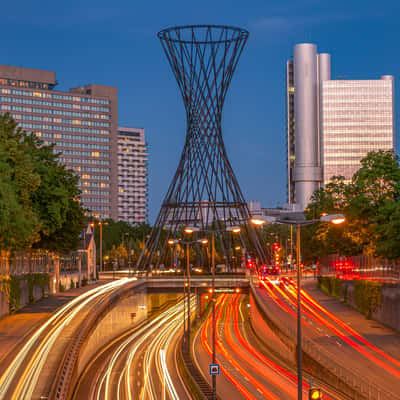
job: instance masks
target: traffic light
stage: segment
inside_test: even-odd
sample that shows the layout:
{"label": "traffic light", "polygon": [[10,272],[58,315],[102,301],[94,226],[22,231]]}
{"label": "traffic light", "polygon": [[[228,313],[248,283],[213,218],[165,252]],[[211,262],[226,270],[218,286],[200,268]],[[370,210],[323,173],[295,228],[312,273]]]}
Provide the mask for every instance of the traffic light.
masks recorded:
{"label": "traffic light", "polygon": [[278,251],[280,248],[279,244],[277,243],[276,242],[273,246],[273,250]]}
{"label": "traffic light", "polygon": [[309,400],[321,400],[322,398],[322,394],[321,389],[317,388],[310,388],[309,391]]}

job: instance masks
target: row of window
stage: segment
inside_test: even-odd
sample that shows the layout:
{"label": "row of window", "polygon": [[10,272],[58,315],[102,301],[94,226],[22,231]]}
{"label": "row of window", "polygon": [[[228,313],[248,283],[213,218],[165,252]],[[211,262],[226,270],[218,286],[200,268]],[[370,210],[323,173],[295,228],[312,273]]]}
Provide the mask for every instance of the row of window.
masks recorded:
{"label": "row of window", "polygon": [[27,120],[40,121],[57,123],[77,125],[95,126],[104,127],[110,127],[110,123],[106,122],[91,121],[81,120],[76,120],[61,118],[56,118],[44,116],[40,116],[28,114],[29,115],[23,114],[12,114],[12,117],[17,120]]}
{"label": "row of window", "polygon": [[[58,147],[63,147],[82,148],[90,149],[103,150],[110,150],[110,146],[91,143],[83,143],[67,142],[58,141],[53,143]],[[61,151],[64,152],[64,150]]]}
{"label": "row of window", "polygon": [[51,130],[66,131],[73,132],[86,133],[103,134],[108,135],[110,131],[104,130],[94,129],[88,128],[68,127],[53,125],[32,124],[30,123],[20,123],[19,126],[23,128],[30,129],[40,129],[40,130],[44,129]]}
{"label": "row of window", "polygon": [[98,99],[91,97],[84,97],[73,95],[69,95],[52,92],[27,91],[15,89],[2,89],[2,93],[23,96],[31,97],[48,98],[60,100],[75,101],[86,102],[97,104],[110,104],[110,101],[106,99]]}
{"label": "row of window", "polygon": [[81,191],[83,192],[82,193],[86,195],[86,194],[93,195],[100,195],[109,196],[109,191],[99,190],[95,190],[85,189]]}
{"label": "row of window", "polygon": [[83,174],[82,176],[81,174],[81,179],[86,180],[110,180],[110,177],[106,175],[97,175]]}
{"label": "row of window", "polygon": [[99,182],[93,182],[83,181],[85,182],[80,182],[79,181],[78,186],[93,187],[108,188],[110,187],[109,183]]}
{"label": "row of window", "polygon": [[[15,103],[20,104],[38,105],[43,106],[59,107],[61,108],[76,109],[88,111],[106,112],[110,112],[110,109],[107,107],[89,106],[85,105],[81,105],[73,103],[64,103],[48,101],[34,100],[23,98],[14,98],[10,97],[0,96],[0,101]],[[5,89],[0,89],[0,93],[2,91],[4,94]]]}
{"label": "row of window", "polygon": [[[63,149],[62,152],[65,155],[87,156],[92,157],[99,157],[108,158],[110,154],[106,153],[94,152],[84,151],[80,151]],[[56,153],[59,152],[55,150]],[[75,159],[74,162],[76,162]]]}
{"label": "row of window", "polygon": [[110,139],[107,137],[88,136],[74,135],[65,134],[53,133],[44,132],[44,133],[39,132],[35,132],[35,133],[38,137],[45,138],[64,139],[68,139],[85,141],[89,140],[92,142],[98,142],[109,143]]}
{"label": "row of window", "polygon": [[49,85],[48,83],[36,82],[29,81],[23,80],[10,79],[4,78],[0,78],[0,85],[12,86],[16,86],[26,88],[39,89],[48,90],[48,89],[53,87],[55,85]]}
{"label": "row of window", "polygon": [[106,114],[94,114],[69,111],[50,109],[39,108],[8,105],[1,105],[1,109],[7,111],[14,111],[32,113],[46,114],[57,115],[61,115],[75,117],[85,118],[100,119],[104,119],[109,120],[110,116]]}
{"label": "row of window", "polygon": [[107,198],[95,198],[85,197],[84,200],[84,202],[89,203],[96,203],[109,204],[110,200]]}
{"label": "row of window", "polygon": [[391,128],[392,124],[392,120],[390,117],[389,119],[380,121],[376,120],[372,121],[344,121],[346,122],[340,121],[324,121],[323,124],[324,127],[330,127],[328,126],[339,127],[354,127],[377,126],[382,128],[387,127],[387,128]]}
{"label": "row of window", "polygon": [[91,206],[91,211],[95,211],[99,212],[106,211],[110,211],[110,207],[102,206]]}
{"label": "row of window", "polygon": [[78,172],[99,172],[108,173],[112,170],[109,168],[90,167],[80,166],[74,166],[73,169]]}
{"label": "row of window", "polygon": [[[86,164],[107,165],[108,167],[110,164],[110,162],[106,160],[90,159],[84,158],[86,159],[75,158],[71,158],[59,157],[59,161],[63,163],[67,163]],[[94,156],[99,158],[99,155]],[[63,154],[65,154],[65,150],[64,149]]]}

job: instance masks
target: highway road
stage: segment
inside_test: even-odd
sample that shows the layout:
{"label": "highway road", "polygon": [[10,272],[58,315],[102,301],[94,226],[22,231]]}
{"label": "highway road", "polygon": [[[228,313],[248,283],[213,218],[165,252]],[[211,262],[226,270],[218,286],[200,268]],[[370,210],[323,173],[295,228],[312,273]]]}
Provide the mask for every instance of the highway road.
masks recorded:
{"label": "highway road", "polygon": [[[313,345],[317,346],[321,353],[341,367],[343,372],[347,371],[357,377],[360,383],[366,385],[361,379],[365,379],[382,389],[382,398],[400,399],[400,362],[384,352],[369,342],[351,327],[329,312],[310,296],[306,291],[302,289],[302,299],[301,303],[302,309],[303,338]],[[281,278],[281,283],[277,284],[270,281],[263,283],[261,288],[256,289],[271,314],[281,326],[295,332],[297,301],[297,286],[291,277]]]}
{"label": "highway road", "polygon": [[50,392],[53,381],[54,382],[60,361],[68,344],[76,329],[95,307],[113,292],[135,279],[124,278],[93,289],[76,298],[62,307],[37,330],[31,336],[0,378],[0,399],[17,399],[24,400],[34,398],[47,398]]}
{"label": "highway road", "polygon": [[[247,303],[244,295],[225,295],[219,297],[217,304],[216,332],[217,340],[216,346],[217,354],[217,361],[221,367],[221,374],[217,379],[217,394],[223,399],[259,399],[284,400],[297,398],[297,380],[294,372],[285,368],[275,359],[268,355],[254,336],[249,328],[249,319]],[[211,314],[196,337],[193,344],[193,351],[198,368],[202,371],[205,378],[211,382],[207,374],[212,355],[211,345],[212,331],[212,320]],[[329,394],[326,388],[324,399],[341,399],[341,396]],[[305,383],[303,399],[307,399],[309,386]]]}
{"label": "highway road", "polygon": [[[136,328],[115,339],[99,352],[98,356],[87,367],[74,392],[74,399],[117,400],[121,399],[160,400],[168,399],[175,400],[187,400],[191,398],[186,389],[177,366],[177,347],[183,332],[183,302],[181,301],[153,318],[146,321]],[[193,297],[191,306],[195,305]]]}

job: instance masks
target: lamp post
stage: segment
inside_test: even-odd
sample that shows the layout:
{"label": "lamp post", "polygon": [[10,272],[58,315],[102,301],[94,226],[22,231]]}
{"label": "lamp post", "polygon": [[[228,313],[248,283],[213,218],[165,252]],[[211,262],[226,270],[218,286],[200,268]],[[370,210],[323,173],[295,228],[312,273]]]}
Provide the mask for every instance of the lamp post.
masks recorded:
{"label": "lamp post", "polygon": [[[202,229],[203,232],[207,233],[211,233],[211,261],[212,283],[212,293],[211,297],[212,307],[212,363],[215,364],[216,362],[216,309],[215,305],[216,301],[215,292],[215,233],[220,233],[225,231],[233,233],[240,233],[242,229],[238,226],[230,226],[223,229]],[[216,375],[212,375],[212,399],[216,400]],[[187,227],[184,232],[190,233],[201,230],[196,227]]]}
{"label": "lamp post", "polygon": [[256,225],[261,225],[265,223],[277,223],[286,224],[291,226],[296,225],[296,250],[297,278],[297,367],[298,389],[298,400],[302,400],[302,341],[301,318],[301,268],[300,263],[301,251],[300,247],[301,243],[301,226],[309,225],[321,222],[330,222],[334,224],[339,224],[345,221],[344,215],[340,214],[326,214],[317,219],[305,220],[303,212],[301,214],[293,212],[291,217],[291,213],[283,214],[280,218],[267,216],[263,217],[259,217],[251,220],[252,223]]}
{"label": "lamp post", "polygon": [[[103,272],[103,260],[102,262],[103,256],[102,258],[103,250],[103,238],[102,240],[103,234],[103,224],[108,226],[108,222],[106,222],[98,221],[97,223],[99,227],[100,238],[99,249],[99,258],[100,266],[99,271],[102,272]],[[95,228],[96,222],[91,222],[90,225],[93,229],[93,237],[95,233]],[[96,268],[96,259],[95,261],[95,270]]]}
{"label": "lamp post", "polygon": [[[171,245],[180,243],[186,246],[186,261],[187,259],[186,265],[187,271],[186,269],[187,289],[187,320],[186,337],[188,349],[190,346],[190,338],[191,320],[190,315],[191,317],[190,304],[191,291],[190,270],[190,245],[195,243],[206,244],[209,242],[206,238],[190,241],[184,241],[176,239],[169,239],[167,243]],[[189,227],[184,229],[185,233],[190,234],[200,229],[196,228],[191,228]],[[185,299],[186,295],[185,294],[186,289],[185,275],[184,277],[184,305],[185,303]],[[185,326],[185,319],[184,324]]]}

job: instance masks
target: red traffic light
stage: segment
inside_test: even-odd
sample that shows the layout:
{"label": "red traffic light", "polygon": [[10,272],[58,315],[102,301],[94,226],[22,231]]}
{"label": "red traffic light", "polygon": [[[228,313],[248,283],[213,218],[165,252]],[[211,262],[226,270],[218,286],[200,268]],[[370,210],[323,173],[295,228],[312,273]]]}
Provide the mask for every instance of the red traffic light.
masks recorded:
{"label": "red traffic light", "polygon": [[278,243],[276,243],[273,245],[273,249],[276,251],[280,249],[280,247]]}

